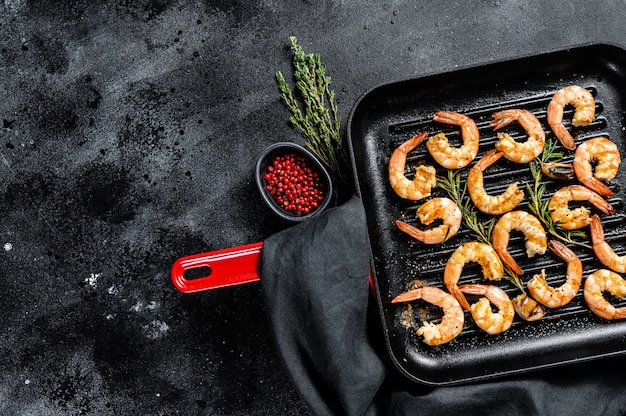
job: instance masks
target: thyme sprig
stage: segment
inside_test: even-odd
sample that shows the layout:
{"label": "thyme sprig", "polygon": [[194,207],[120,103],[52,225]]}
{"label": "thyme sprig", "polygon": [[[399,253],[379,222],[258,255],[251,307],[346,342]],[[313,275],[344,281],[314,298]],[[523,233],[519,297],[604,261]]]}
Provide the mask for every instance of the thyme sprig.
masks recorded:
{"label": "thyme sprig", "polygon": [[319,54],[306,54],[298,43],[295,36],[290,36],[291,48],[294,53],[292,62],[294,71],[295,86],[299,95],[297,99],[280,70],[275,73],[282,99],[293,114],[289,118],[291,123],[299,129],[305,140],[305,146],[315,154],[329,170],[333,177],[344,190],[350,192],[352,185],[350,164],[342,142],[342,136],[340,128],[341,122],[336,103],[334,91],[330,88],[331,78],[326,75],[326,69]]}
{"label": "thyme sprig", "polygon": [[577,245],[588,248],[592,248],[587,245],[573,238],[586,238],[586,233],[581,230],[567,230],[560,226],[560,222],[554,222],[550,214],[550,209],[548,208],[549,200],[544,198],[546,191],[546,187],[543,181],[543,174],[541,168],[541,163],[557,162],[562,159],[563,154],[557,151],[557,142],[553,139],[548,139],[544,145],[544,149],[539,159],[531,161],[529,165],[530,171],[533,178],[532,184],[526,184],[526,188],[530,198],[529,209],[540,221],[546,227],[549,234],[565,243]]}
{"label": "thyme sprig", "polygon": [[[463,220],[465,224],[479,241],[493,247],[492,240],[492,235],[493,229],[497,221],[495,217],[481,222],[470,198],[466,198],[467,186],[465,182],[461,187],[461,178],[459,173],[448,170],[447,177],[437,176],[437,186],[443,189],[448,195],[457,205],[461,211]],[[525,294],[522,282],[518,274],[513,271],[505,264],[503,264],[505,273],[504,278],[513,284]]]}

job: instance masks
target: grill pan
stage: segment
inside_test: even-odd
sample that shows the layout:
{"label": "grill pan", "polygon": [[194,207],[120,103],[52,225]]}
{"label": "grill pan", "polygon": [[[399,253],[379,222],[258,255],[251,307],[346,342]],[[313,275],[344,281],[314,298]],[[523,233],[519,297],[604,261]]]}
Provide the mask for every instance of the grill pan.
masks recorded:
{"label": "grill pan", "polygon": [[[522,108],[530,111],[542,122],[547,138],[554,138],[546,121],[546,108],[553,94],[559,89],[572,84],[583,86],[591,91],[596,101],[596,118],[590,126],[576,128],[569,125],[574,110],[566,107],[564,123],[578,144],[591,137],[604,136],[615,142],[624,158],[626,137],[624,122],[626,83],[626,51],[612,45],[588,45],[571,49],[495,63],[381,85],[366,92],[355,104],[350,113],[347,125],[347,138],[359,195],[365,204],[372,261],[372,278],[388,351],[396,367],[412,381],[432,385],[453,385],[622,354],[626,349],[626,321],[604,321],[590,311],[582,297],[582,288],[572,302],[561,308],[549,311],[543,319],[533,322],[522,321],[517,315],[510,330],[498,335],[489,335],[476,328],[467,311],[463,332],[450,343],[435,347],[427,346],[403,320],[407,305],[391,304],[392,298],[408,289],[415,279],[443,289],[443,271],[446,261],[458,246],[475,238],[463,225],[458,235],[441,245],[428,246],[415,241],[397,229],[394,220],[416,222],[415,211],[425,200],[413,202],[396,197],[387,180],[387,163],[393,149],[413,135],[426,130],[430,136],[444,131],[454,146],[460,143],[458,128],[431,121],[437,110],[457,111],[474,118],[480,130],[480,150],[474,163],[493,147],[498,138],[489,124],[495,111],[510,108]],[[526,273],[521,277],[524,283],[544,268],[550,284],[559,285],[564,281],[566,265],[548,250],[545,255],[526,258],[522,233],[512,232],[509,251]],[[609,216],[601,215],[607,239],[618,255],[626,254],[624,201],[626,166],[622,163],[619,174],[610,184],[616,195],[608,200],[617,212]],[[516,164],[502,158],[485,172],[485,188],[491,194],[502,193],[510,182],[518,181],[521,189],[532,180],[528,165]],[[436,166],[438,176],[446,171],[435,163],[423,143],[407,157],[407,176],[420,163]],[[584,268],[583,279],[602,266],[590,248],[569,245],[581,259]],[[479,267],[468,263],[459,283],[484,283]],[[545,180],[548,198],[560,187],[577,183],[576,177],[566,181]],[[519,141],[524,141],[524,131],[515,123],[503,129]],[[496,283],[513,297],[521,292],[504,280]],[[573,153],[563,149],[565,162],[573,162]],[[447,196],[441,188],[434,188],[432,196]],[[528,210],[528,193],[518,209]],[[467,177],[468,167],[460,170],[463,180]],[[615,306],[623,306],[626,302],[614,300]]]}

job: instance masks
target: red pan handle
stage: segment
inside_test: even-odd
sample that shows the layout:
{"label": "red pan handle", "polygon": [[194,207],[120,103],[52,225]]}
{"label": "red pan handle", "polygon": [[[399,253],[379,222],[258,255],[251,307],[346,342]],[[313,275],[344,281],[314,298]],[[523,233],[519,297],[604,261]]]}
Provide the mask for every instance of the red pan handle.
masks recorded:
{"label": "red pan handle", "polygon": [[[172,268],[171,277],[173,284],[180,292],[191,293],[231,286],[260,280],[261,254],[263,242],[259,242],[225,249],[182,257],[175,262]],[[210,268],[210,274],[203,277],[192,279],[185,278],[185,272],[197,268]],[[375,290],[372,273],[370,269],[369,279],[370,290],[375,294]]]}
{"label": "red pan handle", "polygon": [[[184,293],[191,293],[251,282],[258,281],[259,277],[261,253],[263,242],[251,244],[183,257],[177,260],[172,267],[171,277],[174,285],[178,290]],[[193,279],[185,279],[185,272],[197,268],[206,268],[210,269],[209,275]]]}

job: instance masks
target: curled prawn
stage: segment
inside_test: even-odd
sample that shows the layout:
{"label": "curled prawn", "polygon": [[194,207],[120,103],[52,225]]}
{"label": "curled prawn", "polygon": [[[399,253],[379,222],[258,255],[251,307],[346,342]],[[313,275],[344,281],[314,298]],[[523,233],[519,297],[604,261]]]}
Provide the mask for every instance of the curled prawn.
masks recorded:
{"label": "curled prawn", "polygon": [[464,323],[464,313],[456,298],[441,289],[431,286],[425,286],[400,294],[391,301],[392,303],[409,302],[421,299],[442,309],[443,313],[440,324],[435,324],[431,322],[423,322],[423,325],[417,329],[417,335],[423,337],[425,343],[432,346],[435,346],[450,342],[462,331]]}
{"label": "curled prawn", "polygon": [[479,130],[474,120],[469,117],[462,114],[450,111],[438,111],[433,115],[433,120],[438,122],[460,126],[463,143],[459,148],[452,147],[444,133],[440,133],[430,138],[426,144],[429,152],[436,162],[448,169],[458,169],[467,166],[477,155],[479,148]]}
{"label": "curled prawn", "polygon": [[461,211],[455,202],[448,198],[433,198],[419,207],[417,211],[417,216],[422,224],[428,225],[438,219],[444,220],[442,224],[431,229],[423,230],[405,222],[397,220],[396,224],[400,230],[425,244],[439,244],[454,236],[460,228],[462,217]]}
{"label": "curled prawn", "polygon": [[510,211],[516,207],[524,199],[524,192],[517,187],[517,182],[510,184],[503,194],[493,196],[488,194],[484,188],[484,182],[483,171],[495,163],[504,154],[493,149],[483,156],[469,171],[467,179],[467,186],[470,197],[476,207],[481,211],[488,214],[497,215]]}
{"label": "curled prawn", "polygon": [[585,126],[591,123],[595,116],[595,102],[591,93],[584,88],[575,85],[571,85],[557,91],[553,96],[547,108],[547,121],[555,135],[564,147],[573,151],[576,147],[574,140],[570,133],[562,123],[565,106],[571,104],[576,108],[572,120],[572,125],[576,127]]}
{"label": "curled prawn", "polygon": [[546,234],[539,220],[534,216],[524,211],[519,210],[506,213],[498,220],[493,229],[492,234],[492,242],[494,248],[504,263],[512,269],[516,274],[524,274],[521,268],[509,253],[507,248],[509,243],[510,233],[513,230],[521,231],[524,235],[525,239],[525,245],[527,256],[531,258],[536,254],[544,254],[547,248],[547,239]]}
{"label": "curled prawn", "polygon": [[604,230],[600,218],[596,215],[591,217],[590,230],[594,253],[600,262],[612,270],[619,273],[626,273],[626,256],[618,256],[604,238]]}
{"label": "curled prawn", "polygon": [[444,283],[448,290],[458,301],[464,309],[470,310],[470,306],[467,300],[458,287],[458,283],[464,267],[468,262],[474,262],[480,264],[484,277],[489,280],[499,280],[503,277],[504,269],[501,261],[494,249],[490,246],[484,243],[472,241],[464,244],[457,248],[448,260],[444,269]]}
{"label": "curled prawn", "polygon": [[521,163],[528,163],[540,154],[543,150],[545,142],[545,133],[539,121],[533,114],[526,110],[520,109],[510,109],[497,112],[492,115],[494,119],[490,124],[496,131],[516,121],[524,128],[528,136],[527,140],[521,143],[514,140],[509,134],[501,132],[497,134],[499,141],[495,144],[496,149],[502,152],[506,158],[514,162]]}
{"label": "curled prawn", "polygon": [[428,133],[424,132],[407,140],[394,150],[388,163],[389,180],[392,187],[397,194],[404,199],[415,200],[419,200],[430,195],[432,189],[436,184],[436,172],[434,167],[430,166],[419,165],[416,169],[415,179],[409,180],[405,175],[406,155],[426,139]]}
{"label": "curled prawn", "polygon": [[582,284],[583,270],[582,263],[576,254],[562,243],[556,240],[551,240],[548,244],[549,249],[567,263],[566,280],[560,287],[551,287],[547,282],[544,269],[540,274],[535,275],[527,284],[527,288],[531,296],[537,301],[550,308],[555,308],[563,306],[570,302],[578,292]]}
{"label": "curled prawn", "polygon": [[605,319],[610,320],[622,319],[626,318],[626,307],[616,307],[603,297],[603,292],[607,292],[618,298],[622,298],[626,297],[626,281],[618,274],[613,271],[603,269],[599,269],[586,278],[583,290],[584,298],[591,310],[597,315]]}
{"label": "curled prawn", "polygon": [[[509,296],[500,288],[493,285],[473,284],[459,285],[459,290],[465,294],[486,296],[481,298],[476,302],[470,305],[470,309],[472,317],[479,328],[491,335],[502,333],[511,327],[515,313],[515,310]],[[492,304],[499,310],[496,314],[492,310]]]}
{"label": "curled prawn", "polygon": [[[587,140],[576,148],[573,165],[575,173],[579,181],[602,196],[613,196],[614,192],[600,180],[611,180],[617,175],[621,160],[619,151],[616,144],[609,140],[603,137],[598,137]],[[595,171],[592,166],[592,162],[596,162]]]}
{"label": "curled prawn", "polygon": [[568,205],[570,201],[588,201],[603,213],[608,214],[614,213],[613,207],[601,196],[592,190],[582,185],[571,185],[558,189],[550,199],[548,203],[548,208],[552,221],[562,228],[569,230],[579,229],[588,225],[591,221],[589,209],[583,206],[572,209],[570,209]]}

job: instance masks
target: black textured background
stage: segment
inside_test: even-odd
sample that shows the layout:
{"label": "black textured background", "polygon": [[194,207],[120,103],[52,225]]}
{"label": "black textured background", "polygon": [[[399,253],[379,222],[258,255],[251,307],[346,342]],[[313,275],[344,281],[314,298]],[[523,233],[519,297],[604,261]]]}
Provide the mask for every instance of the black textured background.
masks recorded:
{"label": "black textured background", "polygon": [[123,414],[168,415],[179,414],[226,415],[307,414],[307,410],[293,389],[270,338],[258,283],[190,295],[179,294],[172,286],[168,272],[178,257],[260,241],[289,225],[276,220],[262,204],[251,177],[258,153],[276,141],[303,141],[287,121],[289,113],[280,100],[274,77],[275,70],[292,73],[288,37],[295,34],[306,52],[320,52],[332,79],[341,115],[345,120],[353,103],[365,91],[381,83],[593,42],[626,45],[626,5],[624,1],[393,1],[295,1],[75,0],[61,1],[3,0],[0,4],[0,374],[0,413],[8,415]]}

